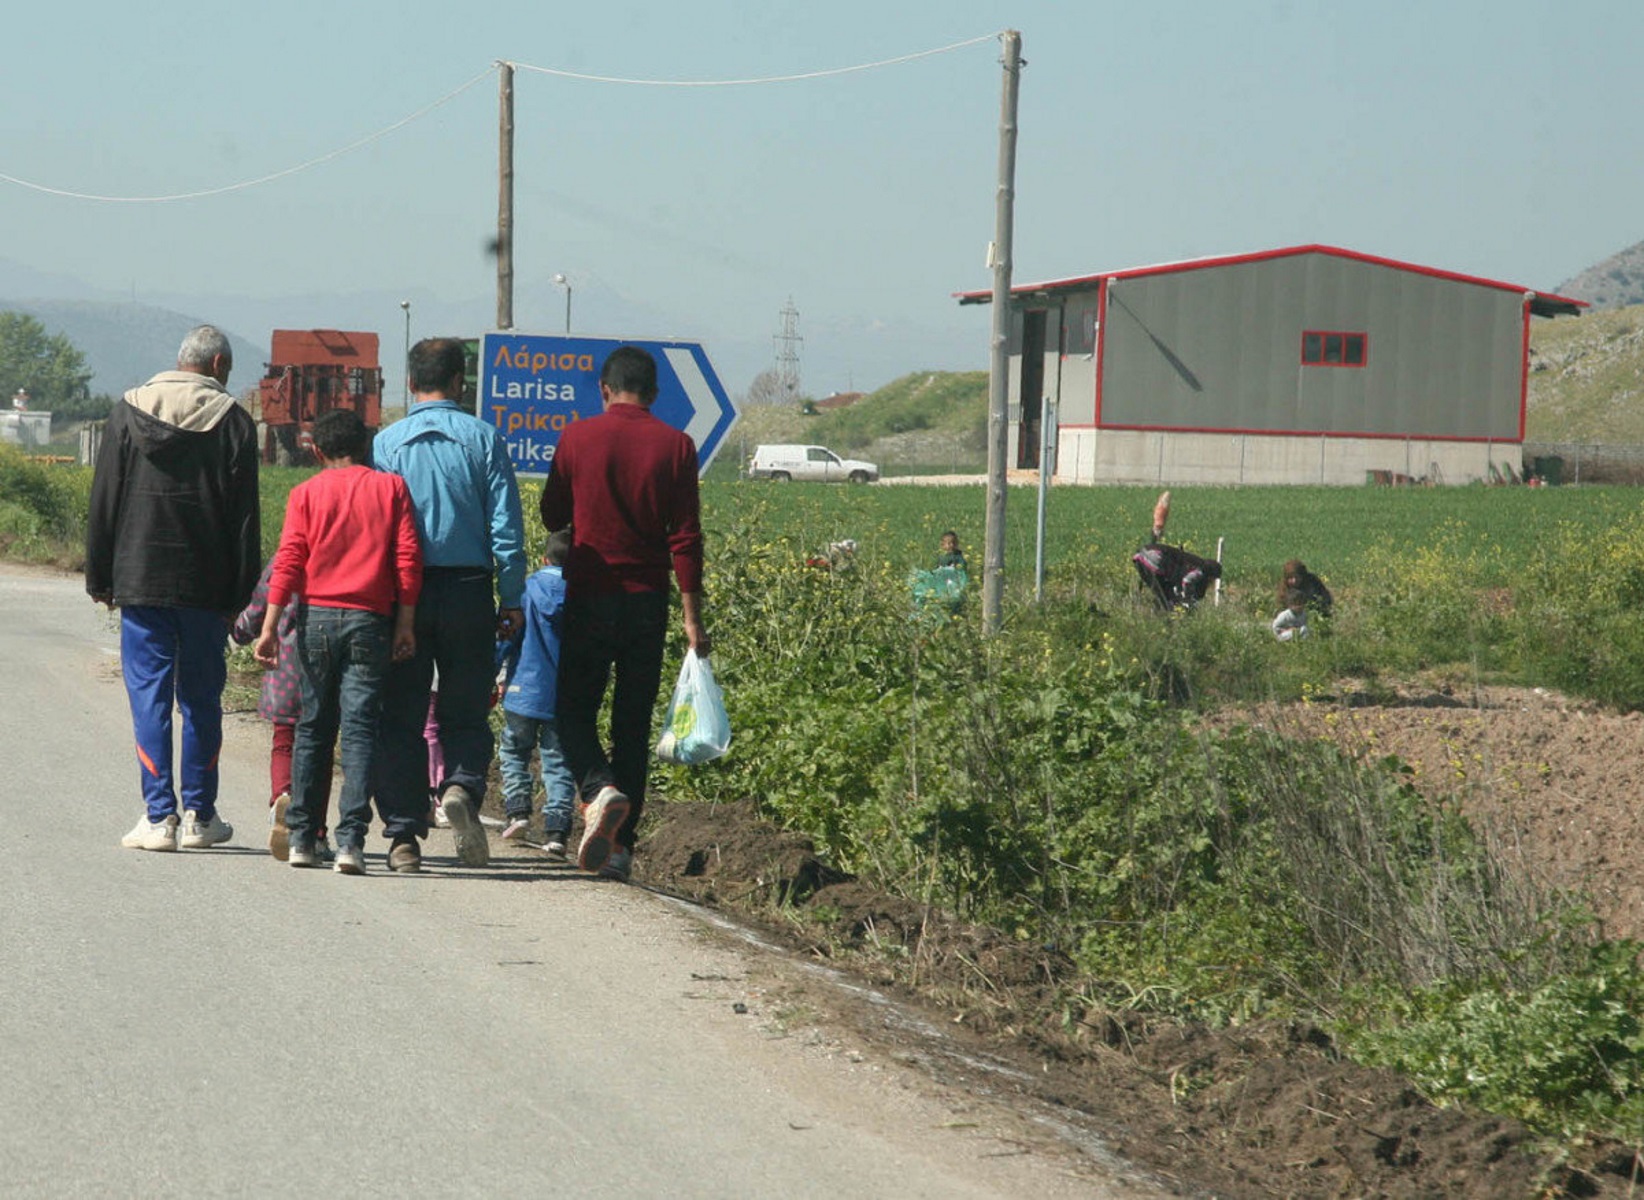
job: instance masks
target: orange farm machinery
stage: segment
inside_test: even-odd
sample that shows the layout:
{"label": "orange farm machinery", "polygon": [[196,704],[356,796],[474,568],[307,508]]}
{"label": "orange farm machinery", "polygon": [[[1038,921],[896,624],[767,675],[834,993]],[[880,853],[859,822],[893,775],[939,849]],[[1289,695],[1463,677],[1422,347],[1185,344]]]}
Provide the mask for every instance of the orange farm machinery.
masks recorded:
{"label": "orange farm machinery", "polygon": [[372,432],[379,428],[382,392],[382,373],[378,360],[379,340],[377,333],[330,330],[274,330],[272,337],[271,361],[259,385],[264,462],[285,465],[308,465],[311,461],[311,432],[314,421],[325,412],[340,408],[353,409]]}

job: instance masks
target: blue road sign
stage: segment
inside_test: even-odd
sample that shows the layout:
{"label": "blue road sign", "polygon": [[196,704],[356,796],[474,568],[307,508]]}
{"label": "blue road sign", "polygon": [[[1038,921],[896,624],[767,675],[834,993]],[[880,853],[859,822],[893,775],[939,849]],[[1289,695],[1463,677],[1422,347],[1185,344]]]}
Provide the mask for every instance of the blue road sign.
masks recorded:
{"label": "blue road sign", "polygon": [[561,431],[572,423],[603,413],[598,377],[607,354],[620,345],[634,345],[649,351],[657,361],[659,391],[652,410],[659,419],[687,433],[697,445],[700,469],[705,472],[738,415],[700,344],[689,342],[553,336],[498,332],[484,334],[480,347],[476,403],[479,416],[504,434],[517,475],[546,475]]}

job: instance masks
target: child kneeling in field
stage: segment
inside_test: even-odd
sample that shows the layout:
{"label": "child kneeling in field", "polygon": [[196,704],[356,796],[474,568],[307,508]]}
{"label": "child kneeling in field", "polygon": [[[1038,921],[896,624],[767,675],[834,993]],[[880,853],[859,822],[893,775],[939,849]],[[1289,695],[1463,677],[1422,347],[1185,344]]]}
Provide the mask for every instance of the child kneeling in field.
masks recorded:
{"label": "child kneeling in field", "polygon": [[1285,606],[1273,620],[1271,627],[1276,639],[1282,642],[1302,639],[1308,637],[1307,612],[1307,595],[1299,589],[1292,589],[1285,595]]}
{"label": "child kneeling in field", "polygon": [[364,874],[364,840],[370,824],[370,791],[383,682],[390,660],[406,660],[414,651],[413,614],[422,584],[422,559],[409,491],[400,476],[367,468],[368,434],[357,413],[333,409],[314,422],[314,446],[325,469],[292,491],[270,581],[269,600],[254,655],[267,666],[277,661],[277,622],[294,593],[306,598],[297,641],[303,699],[293,754],[292,801],[287,811],[288,861],[295,868],[316,864],[316,834],[330,780],[334,748],[340,731],[343,780],[339,798],[334,869],[341,874]]}

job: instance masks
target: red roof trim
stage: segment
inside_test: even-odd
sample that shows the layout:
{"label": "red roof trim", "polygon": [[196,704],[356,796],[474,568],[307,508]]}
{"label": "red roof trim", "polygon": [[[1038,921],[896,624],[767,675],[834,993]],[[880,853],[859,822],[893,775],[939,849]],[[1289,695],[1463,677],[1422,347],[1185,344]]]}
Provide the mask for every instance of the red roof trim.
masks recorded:
{"label": "red roof trim", "polygon": [[[1217,256],[1145,266],[1015,286],[1011,290],[1012,296],[1025,296],[1037,292],[1066,291],[1108,280],[1117,280],[1273,260],[1307,254],[1321,254],[1406,271],[1431,277],[1520,293],[1530,292],[1553,301],[1589,308],[1587,302],[1553,293],[1478,276],[1470,275],[1321,244],[1297,246],[1242,254]],[[992,292],[988,290],[951,293],[961,303],[991,302]]]}
{"label": "red roof trim", "polygon": [[1531,304],[1523,304],[1522,326],[1521,365],[1519,419],[1519,440],[1523,442],[1527,429],[1528,387],[1528,377],[1530,369],[1531,329]]}

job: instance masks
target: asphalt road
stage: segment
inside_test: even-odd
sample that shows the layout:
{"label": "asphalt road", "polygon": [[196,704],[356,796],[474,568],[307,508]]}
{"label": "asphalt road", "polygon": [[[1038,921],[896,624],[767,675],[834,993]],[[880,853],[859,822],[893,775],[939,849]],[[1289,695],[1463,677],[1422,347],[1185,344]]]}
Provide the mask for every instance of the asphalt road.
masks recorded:
{"label": "asphalt road", "polygon": [[291,869],[266,855],[267,728],[253,718],[230,718],[222,762],[224,814],[236,837],[217,849],[157,855],[118,846],[141,810],[113,620],[85,597],[79,580],[0,565],[0,831],[0,1194],[51,1196],[459,1196],[854,1197],[1137,1196],[1137,1188],[1078,1177],[1052,1155],[1001,1153],[985,1121],[955,1120],[953,1102],[854,1056],[814,1054],[754,1018],[747,955],[662,898],[520,857],[477,870],[458,867],[447,832],[434,834],[422,876],[392,876],[383,866],[384,841],[372,836],[365,878]]}

